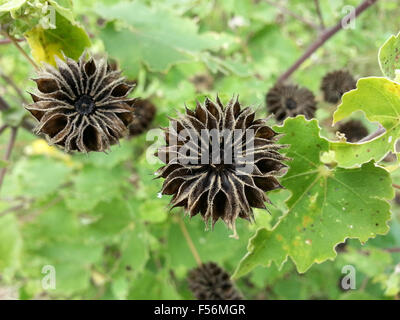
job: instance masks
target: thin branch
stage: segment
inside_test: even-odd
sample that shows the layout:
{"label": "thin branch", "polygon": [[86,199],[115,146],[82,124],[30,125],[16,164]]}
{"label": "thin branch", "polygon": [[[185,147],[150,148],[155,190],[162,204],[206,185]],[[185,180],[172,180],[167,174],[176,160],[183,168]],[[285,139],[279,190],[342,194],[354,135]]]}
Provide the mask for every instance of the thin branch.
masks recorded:
{"label": "thin branch", "polygon": [[[12,127],[9,141],[4,158],[4,161],[8,161],[10,158],[12,151],[13,148],[15,144],[17,133],[18,129],[16,127]],[[3,168],[2,168],[0,172],[0,190],[7,170],[7,167]]]}
{"label": "thin branch", "polygon": [[325,29],[325,25],[322,13],[320,6],[319,0],[314,0],[315,5],[316,9],[320,24],[320,29],[323,30]]}
{"label": "thin branch", "polygon": [[25,206],[24,204],[20,204],[18,205],[17,205],[13,207],[8,208],[4,210],[1,212],[0,213],[0,217],[2,217],[9,213],[13,213],[14,212],[24,208]]}
{"label": "thin branch", "polygon": [[25,51],[19,44],[17,40],[10,35],[9,34],[5,34],[8,38],[20,52],[29,62],[36,70],[39,70],[39,67],[33,60]]}
{"label": "thin branch", "polygon": [[194,244],[186,227],[184,222],[180,216],[180,214],[177,218],[178,222],[179,225],[187,243],[192,254],[198,265],[201,266],[202,264],[200,256]]}
{"label": "thin branch", "polygon": [[387,248],[384,250],[390,253],[400,253],[400,248]]}
{"label": "thin branch", "polygon": [[314,29],[318,29],[318,26],[314,23],[313,22],[308,20],[301,16],[276,2],[268,0],[264,0],[265,2],[278,9],[284,14],[288,15],[296,19],[306,25]]}
{"label": "thin branch", "polygon": [[3,124],[0,128],[0,136],[8,127],[8,125],[7,124]]}
{"label": "thin branch", "polygon": [[[7,38],[8,39],[0,39],[0,45],[7,44],[11,44],[12,42],[11,40]],[[20,42],[25,41],[25,39],[21,38],[23,39],[15,39],[15,41]]]}
{"label": "thin branch", "polygon": [[13,88],[18,95],[22,101],[23,102],[27,104],[28,102],[20,89],[11,77],[10,77],[5,74],[0,69],[0,77],[4,79],[3,80]]}
{"label": "thin branch", "polygon": [[400,189],[400,185],[396,184],[393,183],[392,186],[393,188]]}
{"label": "thin branch", "polygon": [[[330,28],[325,30],[317,39],[314,43],[312,43],[300,58],[285,72],[279,77],[278,82],[283,82],[289,78],[291,74],[295,72],[302,64],[304,62],[319,48],[329,39],[339,31],[343,28],[343,21],[348,21],[350,14],[340,20],[336,25]],[[355,10],[355,18],[372,5],[374,4],[379,0],[364,0]]]}
{"label": "thin branch", "polygon": [[4,111],[9,109],[10,108],[7,102],[0,96],[0,111]]}

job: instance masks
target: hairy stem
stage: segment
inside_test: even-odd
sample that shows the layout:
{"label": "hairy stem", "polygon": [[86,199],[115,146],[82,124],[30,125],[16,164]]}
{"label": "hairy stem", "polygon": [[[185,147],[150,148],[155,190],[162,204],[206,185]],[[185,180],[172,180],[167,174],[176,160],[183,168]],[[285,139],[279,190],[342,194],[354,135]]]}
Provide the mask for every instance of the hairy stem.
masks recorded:
{"label": "hairy stem", "polygon": [[[12,42],[11,40],[7,38],[8,39],[0,39],[0,45],[7,44],[13,43]],[[15,39],[15,41],[20,42],[25,41],[25,39]]]}
{"label": "hairy stem", "polygon": [[[6,152],[4,157],[4,161],[8,161],[10,158],[12,151],[13,148],[15,144],[17,133],[18,129],[16,127],[12,127],[11,130],[10,138],[7,147]],[[0,190],[7,170],[7,167],[3,168],[2,168],[0,172]]]}
{"label": "hairy stem", "polygon": [[5,34],[8,38],[20,52],[29,62],[36,70],[39,70],[39,67],[34,61],[24,50],[19,44],[17,40],[10,35],[9,34]]}
{"label": "hairy stem", "polygon": [[[330,38],[343,28],[343,21],[348,21],[349,15],[340,20],[336,25],[326,30],[317,38],[315,42],[311,44],[300,58],[286,71],[278,78],[278,82],[283,82],[289,78],[306,60]],[[355,18],[372,5],[376,3],[379,0],[364,0],[355,10]]]}
{"label": "hairy stem", "polygon": [[187,229],[185,224],[180,215],[177,217],[178,223],[183,234],[191,252],[193,256],[196,261],[196,262],[200,267],[202,264],[202,262],[199,254],[193,242]]}

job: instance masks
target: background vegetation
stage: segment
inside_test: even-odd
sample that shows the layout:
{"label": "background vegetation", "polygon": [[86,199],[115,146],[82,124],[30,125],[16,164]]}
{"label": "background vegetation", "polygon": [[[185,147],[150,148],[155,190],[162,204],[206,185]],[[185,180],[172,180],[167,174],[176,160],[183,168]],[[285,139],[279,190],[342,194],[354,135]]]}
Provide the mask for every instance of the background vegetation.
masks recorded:
{"label": "background vegetation", "polygon": [[[0,162],[0,166],[7,169],[0,193],[0,298],[42,299],[193,299],[187,287],[186,275],[196,264],[182,230],[182,211],[167,209],[169,198],[158,196],[162,181],[152,179],[159,164],[151,165],[146,159],[146,151],[153,141],[146,141],[146,134],[122,142],[108,154],[66,154],[20,127],[10,160]],[[218,92],[224,102],[238,92],[242,104],[252,106],[260,117],[266,116],[265,95],[284,71],[292,65],[321,32],[321,25],[314,1],[200,0],[118,1],[104,0],[74,1],[73,8],[69,0],[47,1],[0,1],[0,7],[12,3],[15,11],[0,10],[0,23],[13,25],[13,36],[18,39],[27,38],[18,44],[37,61],[61,50],[75,59],[87,45],[93,53],[106,53],[120,65],[128,79],[138,83],[132,95],[150,99],[157,107],[156,117],[152,124],[154,128],[168,125],[167,116],[174,116],[187,105],[193,107],[196,99],[203,100],[205,96],[215,97]],[[400,276],[398,264],[400,260],[400,223],[399,206],[393,201],[389,234],[370,240],[362,246],[358,240],[349,240],[335,260],[313,265],[306,273],[299,274],[290,258],[280,270],[274,262],[269,268],[259,266],[235,282],[246,298],[261,299],[346,299],[357,298],[386,299],[398,298],[400,290]],[[377,60],[378,49],[389,36],[398,32],[400,9],[396,0],[381,0],[356,19],[356,28],[340,31],[304,63],[291,77],[292,81],[313,91],[318,100],[317,116],[325,136],[333,139],[332,114],[336,106],[324,103],[319,87],[322,77],[329,71],[345,68],[358,77],[382,75]],[[291,192],[284,190],[272,193],[271,215],[261,210],[256,210],[256,224],[238,220],[239,240],[229,238],[230,231],[219,221],[213,231],[204,231],[205,226],[199,217],[183,220],[202,261],[215,261],[233,274],[241,258],[246,254],[248,241],[259,227],[271,228],[286,209],[284,203]],[[0,95],[12,108],[0,115],[0,125],[33,121],[22,107],[30,98],[26,92],[33,87],[34,68],[16,47],[5,38],[0,38]],[[357,6],[360,0],[320,0],[324,26],[333,26],[346,12],[341,11],[345,5]],[[357,271],[357,290],[343,291],[339,285],[343,266],[353,264]],[[43,265],[54,265],[57,272],[57,285],[55,290],[44,290],[41,285]],[[49,29],[41,11],[46,2],[57,8],[57,29]],[[5,154],[12,130],[6,129],[0,137],[0,155]],[[353,117],[361,119],[371,132],[377,128],[360,113]]]}

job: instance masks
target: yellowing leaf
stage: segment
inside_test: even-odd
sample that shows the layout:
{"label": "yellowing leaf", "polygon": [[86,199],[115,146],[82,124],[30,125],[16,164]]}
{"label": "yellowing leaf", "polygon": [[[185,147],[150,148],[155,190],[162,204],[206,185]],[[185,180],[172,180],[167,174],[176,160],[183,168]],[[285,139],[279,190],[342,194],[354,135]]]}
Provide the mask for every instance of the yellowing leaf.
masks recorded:
{"label": "yellowing leaf", "polygon": [[62,53],[73,59],[78,59],[85,48],[90,46],[90,40],[83,28],[78,25],[73,24],[67,19],[56,12],[56,29],[45,29],[41,26],[37,26],[24,34],[31,48],[33,57],[39,64],[44,62],[55,65],[55,56],[62,57]]}

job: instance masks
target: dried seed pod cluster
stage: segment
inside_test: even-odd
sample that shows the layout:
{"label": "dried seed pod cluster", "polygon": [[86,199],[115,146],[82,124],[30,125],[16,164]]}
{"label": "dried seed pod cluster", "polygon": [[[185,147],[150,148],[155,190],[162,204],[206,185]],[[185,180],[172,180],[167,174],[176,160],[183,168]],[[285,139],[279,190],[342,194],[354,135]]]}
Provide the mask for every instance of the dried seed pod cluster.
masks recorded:
{"label": "dried seed pod cluster", "polygon": [[322,81],[321,85],[321,89],[323,92],[325,101],[331,103],[337,103],[341,98],[344,93],[351,90],[356,88],[356,82],[352,75],[347,71],[341,70],[337,70],[326,74]]}
{"label": "dried seed pod cluster", "polygon": [[277,121],[282,121],[288,117],[294,117],[301,114],[305,116],[308,119],[313,118],[316,110],[316,103],[314,94],[306,88],[301,88],[296,85],[287,84],[287,85],[279,83],[270,89],[266,96],[267,108],[269,112],[273,113]]}
{"label": "dried seed pod cluster", "polygon": [[125,82],[120,71],[115,70],[107,63],[106,59],[85,58],[85,52],[77,62],[65,56],[65,61],[56,58],[57,68],[48,65],[39,72],[35,80],[38,90],[31,95],[34,102],[26,107],[39,122],[34,132],[44,134],[50,143],[61,146],[67,151],[77,151],[84,152],[108,150],[111,145],[115,144],[128,133],[128,126],[134,120],[133,107],[134,99],[128,99],[127,96],[133,88]]}
{"label": "dried seed pod cluster", "polygon": [[363,125],[361,121],[357,120],[349,120],[339,126],[338,131],[344,134],[348,142],[356,142],[360,140],[368,135],[368,131],[366,127]]}
{"label": "dried seed pod cluster", "polygon": [[[282,161],[287,159],[278,152],[282,145],[276,144],[277,134],[265,123],[265,119],[256,120],[254,111],[248,107],[242,109],[238,99],[232,99],[225,108],[218,96],[216,102],[206,99],[204,104],[197,103],[195,110],[186,109],[186,114],[182,115],[177,119],[171,119],[171,126],[165,129],[166,145],[158,149],[157,155],[166,165],[158,170],[159,177],[165,178],[161,192],[166,195],[173,195],[171,202],[172,207],[183,207],[191,217],[200,213],[206,224],[211,220],[213,226],[218,219],[223,220],[229,228],[235,230],[235,222],[238,217],[250,220],[254,219],[252,208],[265,208],[264,202],[268,200],[265,192],[282,187],[276,177],[285,166]],[[241,157],[245,155],[249,157],[245,162]],[[239,150],[236,155],[232,155],[233,150]],[[182,138],[182,132],[187,136]]]}
{"label": "dried seed pod cluster", "polygon": [[129,136],[131,137],[136,136],[146,131],[149,127],[155,116],[156,112],[156,108],[154,104],[150,100],[146,99],[137,99],[134,104],[135,112],[134,110],[135,118],[129,126]]}
{"label": "dried seed pod cluster", "polygon": [[194,296],[199,300],[242,300],[243,298],[241,294],[237,290],[231,280],[229,274],[216,264],[217,263],[210,262],[203,264],[199,267],[194,269],[189,272],[188,279],[189,287]]}

